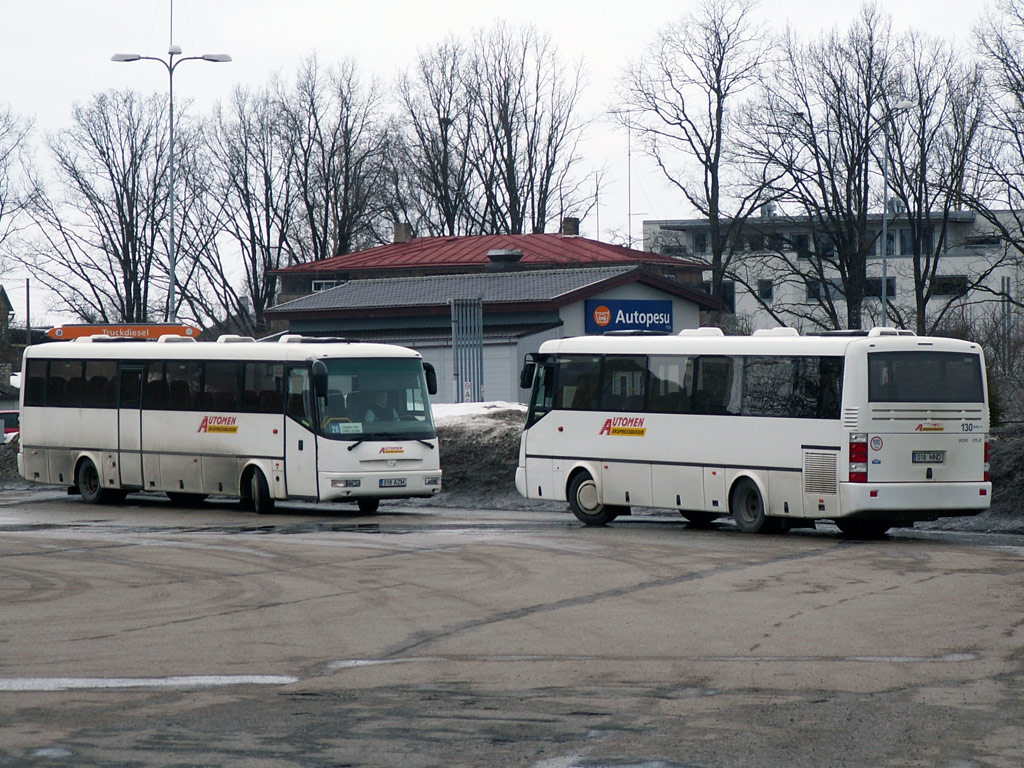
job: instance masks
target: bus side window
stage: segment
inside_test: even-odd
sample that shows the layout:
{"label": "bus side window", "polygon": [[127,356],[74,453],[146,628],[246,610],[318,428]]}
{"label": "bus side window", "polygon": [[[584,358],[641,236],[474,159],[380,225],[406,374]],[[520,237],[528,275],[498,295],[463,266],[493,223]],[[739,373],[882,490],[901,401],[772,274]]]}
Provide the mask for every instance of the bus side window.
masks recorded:
{"label": "bus side window", "polygon": [[243,382],[242,411],[270,414],[281,414],[283,410],[282,392],[284,371],[282,364],[269,362],[249,362],[244,365]]}
{"label": "bus side window", "polygon": [[45,405],[46,387],[46,374],[47,364],[46,360],[30,359],[27,363],[25,377],[24,404],[28,406],[41,406]]}
{"label": "bus side window", "polygon": [[600,393],[600,358],[595,356],[565,356],[558,361],[556,391],[553,405],[554,409],[583,410],[595,410],[599,407]]}
{"label": "bus side window", "polygon": [[647,410],[651,412],[689,414],[691,406],[689,393],[691,388],[692,364],[688,357],[665,356],[651,356],[648,363],[648,401]]}
{"label": "bus side window", "polygon": [[647,362],[645,357],[627,357],[607,356],[602,371],[602,389],[600,409],[612,411],[638,411],[643,408],[646,385]]}
{"label": "bus side window", "polygon": [[142,408],[150,410],[159,410],[164,408],[166,388],[166,380],[164,376],[164,362],[151,362],[148,366],[147,377],[143,389]]}
{"label": "bus side window", "polygon": [[733,412],[734,368],[733,359],[722,356],[699,356],[694,367],[695,371],[695,386],[692,401],[693,413],[725,415]]}

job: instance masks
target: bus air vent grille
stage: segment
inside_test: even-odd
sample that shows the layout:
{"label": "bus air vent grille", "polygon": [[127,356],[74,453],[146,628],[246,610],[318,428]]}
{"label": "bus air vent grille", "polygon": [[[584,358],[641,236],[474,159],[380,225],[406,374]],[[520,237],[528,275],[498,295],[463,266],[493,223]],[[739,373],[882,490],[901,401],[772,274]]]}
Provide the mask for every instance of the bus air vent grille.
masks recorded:
{"label": "bus air vent grille", "polygon": [[850,408],[845,408],[843,411],[843,426],[846,428],[853,429],[858,426],[859,418],[859,409],[855,407]]}
{"label": "bus air vent grille", "polygon": [[804,492],[810,494],[837,494],[837,468],[838,454],[818,452],[804,452]]}

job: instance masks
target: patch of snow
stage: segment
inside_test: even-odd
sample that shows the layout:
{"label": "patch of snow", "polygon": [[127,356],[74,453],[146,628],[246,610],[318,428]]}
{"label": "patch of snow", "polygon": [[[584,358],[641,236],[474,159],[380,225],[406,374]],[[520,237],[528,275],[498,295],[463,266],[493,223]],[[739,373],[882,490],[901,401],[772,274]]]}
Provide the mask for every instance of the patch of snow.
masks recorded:
{"label": "patch of snow", "polygon": [[439,424],[449,424],[467,421],[476,416],[492,414],[501,411],[514,411],[524,415],[526,411],[526,406],[518,403],[499,401],[490,401],[488,402],[453,403],[432,403],[431,407],[435,422]]}

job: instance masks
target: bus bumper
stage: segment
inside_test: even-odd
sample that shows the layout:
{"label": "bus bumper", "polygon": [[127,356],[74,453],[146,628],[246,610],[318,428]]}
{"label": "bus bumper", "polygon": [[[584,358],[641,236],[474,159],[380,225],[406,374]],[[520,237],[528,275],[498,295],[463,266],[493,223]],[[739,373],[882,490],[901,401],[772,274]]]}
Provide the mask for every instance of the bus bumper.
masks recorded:
{"label": "bus bumper", "polygon": [[320,477],[320,501],[336,501],[366,497],[386,498],[427,497],[440,493],[442,486],[442,473],[439,469],[422,471],[375,473],[358,472],[354,473],[323,473]]}
{"label": "bus bumper", "polygon": [[990,482],[919,483],[869,483],[840,483],[840,514],[836,517],[871,519],[897,519],[905,521],[925,521],[942,517],[976,515],[991,505],[992,486]]}

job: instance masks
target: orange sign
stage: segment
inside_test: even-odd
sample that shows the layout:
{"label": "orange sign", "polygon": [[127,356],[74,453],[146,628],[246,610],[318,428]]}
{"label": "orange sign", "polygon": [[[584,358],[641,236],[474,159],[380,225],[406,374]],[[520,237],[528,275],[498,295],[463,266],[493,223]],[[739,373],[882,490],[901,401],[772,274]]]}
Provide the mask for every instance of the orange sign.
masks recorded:
{"label": "orange sign", "polygon": [[175,324],[72,324],[50,328],[45,334],[50,338],[60,340],[66,340],[95,335],[104,335],[120,338],[129,338],[142,340],[151,339],[156,339],[166,334],[196,337],[200,334],[200,329],[191,326]]}

